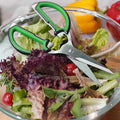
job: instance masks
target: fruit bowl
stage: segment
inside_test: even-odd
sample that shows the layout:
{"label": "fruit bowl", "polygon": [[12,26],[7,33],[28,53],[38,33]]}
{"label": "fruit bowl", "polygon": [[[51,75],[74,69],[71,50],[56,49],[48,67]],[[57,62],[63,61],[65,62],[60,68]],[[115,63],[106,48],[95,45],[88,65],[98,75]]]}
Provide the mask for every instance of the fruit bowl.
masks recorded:
{"label": "fruit bowl", "polygon": [[[96,33],[81,33],[77,28],[78,27],[77,25],[79,25],[75,23],[75,20],[72,16],[74,11],[76,13],[81,13],[81,12],[85,14],[86,13],[90,15],[94,16],[94,18],[98,18],[101,19],[101,27],[106,29],[108,31],[109,35],[109,41],[107,42],[111,43],[108,45],[112,45],[111,47],[105,48],[105,50],[94,54],[90,54],[91,56],[92,57],[99,60],[101,58],[112,58],[112,56],[118,54],[119,49],[119,45],[116,45],[117,42],[114,40],[110,32],[107,28],[106,23],[108,22],[115,26],[119,31],[120,29],[120,25],[108,17],[97,12],[85,9],[72,7],[65,7],[65,9],[68,13],[70,16],[71,20],[71,24],[73,25],[74,29],[74,32],[73,30],[71,26],[71,33],[72,39],[76,39],[73,37],[77,34],[80,34],[76,36],[78,37],[79,35],[80,39],[88,40],[92,38],[92,36]],[[35,23],[38,22],[40,18],[38,17],[36,13],[33,12],[26,15],[22,16],[21,16],[13,20],[7,24],[3,26],[1,26],[0,31],[1,32],[0,35],[1,39],[0,44],[1,51],[0,52],[0,59],[2,60],[7,58],[8,57],[12,56],[13,52],[15,54],[19,54],[12,46],[9,41],[8,32],[9,28],[13,26],[14,25],[27,26]],[[79,118],[73,119],[76,120],[96,120],[100,119],[103,115],[111,109],[118,103],[120,102],[120,86],[116,87],[114,92],[110,98],[108,104],[99,110],[86,115]],[[28,119],[23,117],[17,113],[13,111],[12,111],[11,107],[6,106],[2,101],[2,98],[3,94],[1,94],[0,97],[0,111],[15,119],[22,120],[30,120]],[[58,14],[55,10],[51,9],[46,9],[46,12],[52,19],[56,24],[61,26],[64,25],[63,19],[61,15],[58,15]],[[119,71],[116,67],[116,69],[111,67],[111,70],[114,71]],[[4,87],[3,88],[2,86],[1,91],[4,91]],[[51,31],[51,34],[53,34],[53,31]],[[77,26],[76,28],[75,26],[75,25]],[[76,44],[75,45],[77,48]],[[73,31],[74,33],[73,35]],[[112,49],[110,48],[112,47]],[[109,67],[109,64],[108,65]],[[119,82],[119,79],[118,80]]]}

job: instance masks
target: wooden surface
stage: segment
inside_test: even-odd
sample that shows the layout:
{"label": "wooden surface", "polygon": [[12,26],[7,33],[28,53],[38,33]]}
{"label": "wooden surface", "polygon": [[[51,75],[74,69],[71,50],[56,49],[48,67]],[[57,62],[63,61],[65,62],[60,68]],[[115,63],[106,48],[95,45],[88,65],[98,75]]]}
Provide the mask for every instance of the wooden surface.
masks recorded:
{"label": "wooden surface", "polygon": [[1,112],[0,113],[0,120],[14,120]]}
{"label": "wooden surface", "polygon": [[120,103],[118,103],[115,107],[105,114],[103,118],[100,120],[120,120]]}
{"label": "wooden surface", "polygon": [[[120,103],[118,103],[115,107],[105,114],[101,120],[120,120]],[[13,119],[0,112],[0,120],[13,120]]]}

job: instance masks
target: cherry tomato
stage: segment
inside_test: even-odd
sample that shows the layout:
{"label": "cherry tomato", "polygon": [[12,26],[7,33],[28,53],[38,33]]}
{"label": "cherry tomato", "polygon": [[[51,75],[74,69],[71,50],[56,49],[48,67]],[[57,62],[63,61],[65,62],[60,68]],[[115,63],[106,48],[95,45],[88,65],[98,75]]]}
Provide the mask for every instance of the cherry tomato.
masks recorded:
{"label": "cherry tomato", "polygon": [[10,92],[6,92],[4,95],[2,100],[4,104],[5,104],[9,106],[11,106],[13,104],[12,99],[13,101],[13,96]]}
{"label": "cherry tomato", "polygon": [[77,66],[75,64],[71,63],[70,63],[66,65],[66,69],[67,75],[71,75],[69,76],[75,75],[75,73],[73,73],[73,70],[77,68]]}

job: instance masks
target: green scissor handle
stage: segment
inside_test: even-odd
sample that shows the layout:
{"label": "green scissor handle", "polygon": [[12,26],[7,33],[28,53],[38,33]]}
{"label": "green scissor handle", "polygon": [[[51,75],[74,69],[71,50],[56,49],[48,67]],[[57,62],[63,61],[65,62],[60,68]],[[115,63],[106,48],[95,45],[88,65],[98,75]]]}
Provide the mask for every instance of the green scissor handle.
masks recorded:
{"label": "green scissor handle", "polygon": [[[38,12],[38,16],[39,14],[41,18],[42,17],[43,20],[49,25],[53,28],[54,32],[55,36],[56,35],[61,32],[65,32],[67,35],[70,29],[70,20],[69,16],[65,10],[60,6],[55,3],[49,2],[39,2],[34,9],[36,9],[34,10]],[[59,28],[47,15],[41,8],[43,8],[44,7],[48,7],[53,8],[60,12],[63,16],[65,20],[65,24],[66,23],[64,28]]]}
{"label": "green scissor handle", "polygon": [[9,39],[14,48],[18,51],[24,54],[30,54],[31,52],[32,51],[23,48],[17,44],[14,38],[14,32],[16,32],[16,31],[20,33],[33,40],[37,42],[38,42],[43,45],[43,49],[46,50],[50,49],[46,47],[48,46],[47,45],[49,41],[50,40],[45,40],[38,37],[36,35],[29,31],[17,25],[14,26],[9,29]]}

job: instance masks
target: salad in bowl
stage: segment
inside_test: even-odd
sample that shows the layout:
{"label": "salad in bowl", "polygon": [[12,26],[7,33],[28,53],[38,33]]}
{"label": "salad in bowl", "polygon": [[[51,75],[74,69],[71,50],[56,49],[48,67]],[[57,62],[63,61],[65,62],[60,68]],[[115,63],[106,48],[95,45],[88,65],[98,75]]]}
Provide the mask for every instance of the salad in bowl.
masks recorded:
{"label": "salad in bowl", "polygon": [[[81,120],[92,119],[96,119],[101,116],[109,110],[120,101],[120,89],[119,84],[120,72],[110,66],[107,61],[112,56],[119,54],[116,49],[111,49],[116,45],[116,41],[113,39],[111,34],[107,28],[106,23],[108,22],[113,24],[119,30],[120,28],[117,23],[108,17],[94,11],[78,8],[74,8],[70,6],[65,8],[68,13],[70,17],[71,23],[70,33],[72,38],[72,42],[75,47],[88,55],[92,57],[108,68],[114,72],[112,74],[105,72],[96,68],[91,67],[91,69],[97,79],[102,85],[99,85],[93,81],[88,77],[69,59],[63,54],[59,54],[53,55],[42,49],[43,46],[40,44],[19,33],[15,34],[15,41],[25,49],[31,50],[31,53],[28,55],[24,55],[20,53],[13,48],[9,42],[8,33],[3,40],[0,47],[8,43],[1,51],[2,55],[0,65],[1,72],[0,79],[1,90],[3,94],[1,94],[0,99],[0,110],[10,116],[16,119],[23,120],[31,119],[50,120],[68,120],[72,119]],[[51,49],[58,50],[67,40],[67,38],[63,36],[59,38],[59,37],[53,34],[51,27],[46,24],[36,13],[30,13],[29,15],[23,16],[16,21],[16,19],[12,21],[8,24],[2,27],[1,30],[8,31],[10,27],[16,24],[20,25],[25,29],[30,31],[35,34],[41,38],[45,39],[49,39],[53,44]],[[77,21],[76,14],[83,14],[80,12],[87,13],[88,17],[94,18],[97,22],[97,29],[86,32]],[[64,22],[62,17],[56,17],[57,13],[53,10],[47,10],[49,16],[56,22],[57,26],[63,26]],[[4,49],[6,51],[4,54]]]}

